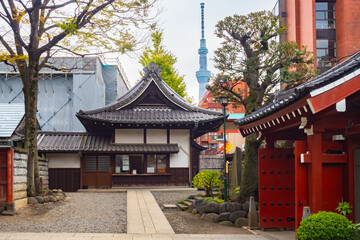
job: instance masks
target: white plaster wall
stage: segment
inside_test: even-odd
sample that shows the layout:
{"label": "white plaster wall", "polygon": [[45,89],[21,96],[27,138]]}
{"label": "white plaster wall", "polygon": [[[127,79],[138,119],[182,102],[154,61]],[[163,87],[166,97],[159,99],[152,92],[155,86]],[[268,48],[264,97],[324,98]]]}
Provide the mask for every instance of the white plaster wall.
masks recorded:
{"label": "white plaster wall", "polygon": [[173,129],[175,130],[170,130],[170,143],[174,143],[178,144],[180,149],[179,153],[175,154],[170,154],[170,168],[176,168],[189,167],[190,149],[190,130],[186,129],[187,130],[179,129]]}
{"label": "white plaster wall", "polygon": [[76,153],[63,154],[59,153],[47,153],[46,156],[49,162],[49,168],[80,168],[80,158],[78,154]]}
{"label": "white plaster wall", "polygon": [[127,144],[144,143],[144,134],[143,129],[115,129],[115,143],[123,144]]}
{"label": "white plaster wall", "polygon": [[167,129],[147,129],[146,136],[146,143],[153,143],[166,144],[167,142]]}

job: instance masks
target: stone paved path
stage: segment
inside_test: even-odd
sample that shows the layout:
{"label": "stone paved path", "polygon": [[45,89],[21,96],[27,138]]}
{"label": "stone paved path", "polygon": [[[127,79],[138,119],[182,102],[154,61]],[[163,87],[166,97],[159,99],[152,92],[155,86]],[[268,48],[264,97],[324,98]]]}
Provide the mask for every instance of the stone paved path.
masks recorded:
{"label": "stone paved path", "polygon": [[149,190],[143,190],[127,190],[127,233],[145,233],[149,234],[154,233],[164,233],[175,234],[171,226],[167,220],[153,196]]}

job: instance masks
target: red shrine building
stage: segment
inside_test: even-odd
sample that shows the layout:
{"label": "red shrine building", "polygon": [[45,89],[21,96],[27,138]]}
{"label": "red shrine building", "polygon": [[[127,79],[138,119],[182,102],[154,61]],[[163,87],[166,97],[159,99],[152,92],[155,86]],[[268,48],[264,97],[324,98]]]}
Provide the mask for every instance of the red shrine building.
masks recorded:
{"label": "red shrine building", "polygon": [[[277,94],[273,102],[261,109],[235,122],[238,126],[240,133],[245,137],[251,134],[255,134],[266,142],[266,146],[259,149],[258,157],[260,228],[297,228],[301,221],[304,206],[309,206],[313,214],[319,211],[334,211],[340,202],[347,201],[353,207],[353,211],[348,218],[360,224],[360,51],[346,60],[315,78],[294,88]],[[289,148],[275,148],[274,143],[280,140],[286,140],[291,143]]]}
{"label": "red shrine building", "polygon": [[284,35],[280,37],[280,41],[294,41],[300,46],[306,46],[307,50],[313,52],[317,59],[316,66],[323,72],[329,69],[356,52],[360,47],[360,26],[359,22],[360,14],[360,5],[358,0],[279,0],[274,8],[273,12],[281,17],[281,23],[287,26],[288,30]]}

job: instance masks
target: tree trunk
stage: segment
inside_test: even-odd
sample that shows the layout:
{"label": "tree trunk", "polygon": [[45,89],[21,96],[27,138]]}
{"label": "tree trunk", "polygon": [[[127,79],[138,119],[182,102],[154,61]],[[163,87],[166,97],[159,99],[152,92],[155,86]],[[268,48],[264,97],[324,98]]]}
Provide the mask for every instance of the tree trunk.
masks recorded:
{"label": "tree trunk", "polygon": [[239,198],[237,199],[239,202],[243,202],[248,201],[250,196],[254,196],[258,188],[258,149],[261,144],[262,140],[256,140],[255,136],[251,135],[251,136],[246,137],[245,144],[245,148],[246,150],[243,162],[244,160],[246,166],[244,170],[243,177],[241,182]]}
{"label": "tree trunk", "polygon": [[29,61],[29,66],[26,71],[22,73],[22,78],[24,86],[23,93],[24,91],[25,105],[25,147],[28,151],[28,162],[27,185],[27,192],[28,196],[34,196],[41,193],[42,191],[40,184],[39,170],[38,165],[37,140],[37,116],[36,118],[37,110],[38,88],[38,71],[33,69],[38,69],[33,65],[38,65],[38,61]]}

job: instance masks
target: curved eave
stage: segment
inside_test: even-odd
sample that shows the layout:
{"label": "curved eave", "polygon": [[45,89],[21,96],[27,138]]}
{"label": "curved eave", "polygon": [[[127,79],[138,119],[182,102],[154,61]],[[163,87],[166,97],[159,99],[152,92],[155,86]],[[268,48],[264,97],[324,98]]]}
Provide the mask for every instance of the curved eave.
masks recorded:
{"label": "curved eave", "polygon": [[300,123],[302,119],[307,117],[312,114],[311,109],[307,102],[308,96],[305,97],[286,106],[285,108],[277,109],[266,116],[253,121],[241,124],[237,124],[240,132],[243,137],[256,133],[257,134],[261,132],[263,133],[266,132],[276,131],[280,129],[285,125],[294,124],[299,124],[295,127],[300,127]]}
{"label": "curved eave", "polygon": [[193,129],[200,129],[204,131],[212,131],[219,128],[223,121],[223,117],[222,116],[204,120],[175,121],[151,121],[147,122],[131,121],[119,121],[98,119],[87,116],[82,116],[77,114],[77,116],[80,121],[89,132],[96,130],[106,129],[125,128],[170,128]]}
{"label": "curved eave", "polygon": [[301,115],[308,112],[314,114],[326,108],[349,95],[359,90],[360,86],[359,82],[360,78],[360,50],[348,59],[331,69],[316,77],[312,80],[304,83],[292,89],[281,92],[276,95],[274,102],[245,117],[234,122],[238,126],[240,131],[243,136],[266,131],[281,124],[286,124],[294,118],[300,117],[298,120],[300,125],[299,128],[302,128],[305,120],[301,118]]}

